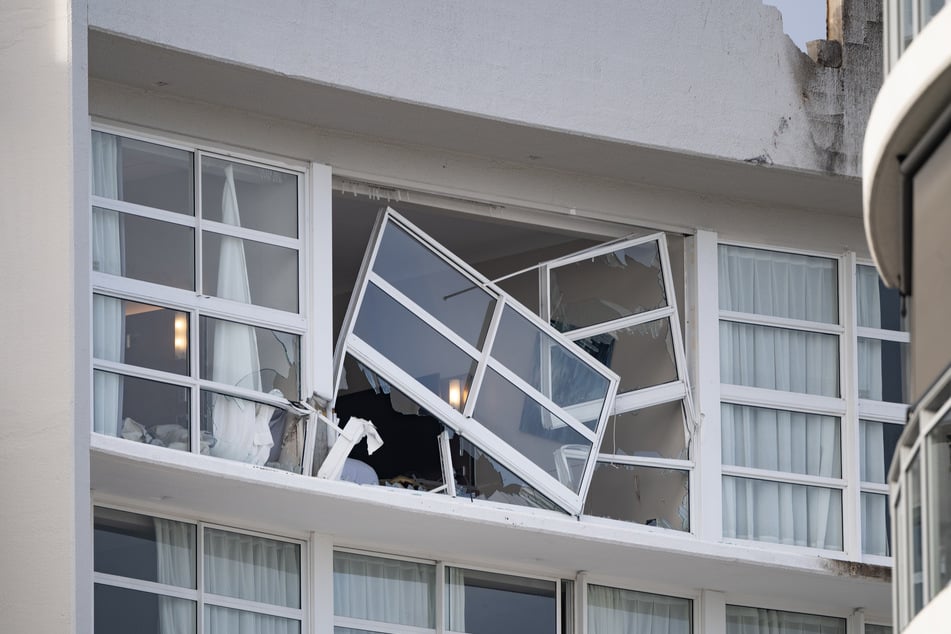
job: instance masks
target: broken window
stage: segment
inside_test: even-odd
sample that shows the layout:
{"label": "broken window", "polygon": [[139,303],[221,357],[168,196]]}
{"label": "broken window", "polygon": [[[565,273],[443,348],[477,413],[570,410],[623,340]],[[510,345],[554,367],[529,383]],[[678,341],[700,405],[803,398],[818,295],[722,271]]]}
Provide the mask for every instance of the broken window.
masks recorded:
{"label": "broken window", "polygon": [[545,263],[539,268],[540,314],[569,339],[620,376],[619,390],[599,450],[598,461],[584,510],[588,514],[689,531],[689,510],[690,432],[694,415],[686,377],[686,363],[666,235],[660,233],[598,246]]}
{"label": "broken window", "polygon": [[[492,273],[504,274],[527,263],[530,268],[494,284],[389,208],[377,221],[345,317],[341,317],[336,357],[337,395],[334,407],[342,427],[342,445],[322,466],[319,475],[542,508],[555,508],[689,531],[690,430],[693,421],[677,301],[666,237],[658,233],[576,251],[591,244],[578,241],[505,258]],[[385,442],[376,452],[359,441],[365,428],[346,426],[353,419],[368,419]],[[520,301],[531,301],[534,310],[526,309]]]}
{"label": "broken window", "polygon": [[[338,385],[347,355],[370,370],[453,432],[543,496],[569,512],[579,513],[594,465],[593,461],[619,380],[612,372],[566,340],[537,317],[390,209],[380,216],[341,334],[335,365]],[[567,453],[582,456],[580,468],[564,468]]]}

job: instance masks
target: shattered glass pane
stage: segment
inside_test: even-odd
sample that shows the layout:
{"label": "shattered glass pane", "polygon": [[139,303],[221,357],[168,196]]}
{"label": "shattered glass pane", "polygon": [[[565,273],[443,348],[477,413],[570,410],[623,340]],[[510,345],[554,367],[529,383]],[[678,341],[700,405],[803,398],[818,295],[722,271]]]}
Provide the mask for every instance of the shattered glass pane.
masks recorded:
{"label": "shattered glass pane", "polygon": [[678,377],[674,348],[669,319],[665,318],[578,340],[575,343],[620,376],[618,394],[675,381]]}
{"label": "shattered glass pane", "polygon": [[588,494],[584,512],[591,515],[684,531],[689,531],[689,472],[679,470],[599,462],[596,467]]}
{"label": "shattered glass pane", "polygon": [[552,268],[550,272],[551,322],[558,330],[564,332],[633,315],[668,306],[658,242],[650,241],[617,250],[607,254]]}
{"label": "shattered glass pane", "polygon": [[600,448],[602,454],[674,459],[687,459],[687,436],[682,402],[680,400],[610,416]]}
{"label": "shattered glass pane", "polygon": [[495,300],[471,280],[406,232],[392,223],[388,223],[382,237],[373,267],[373,271],[395,287],[434,317],[451,329],[476,348],[481,347],[493,310]]}

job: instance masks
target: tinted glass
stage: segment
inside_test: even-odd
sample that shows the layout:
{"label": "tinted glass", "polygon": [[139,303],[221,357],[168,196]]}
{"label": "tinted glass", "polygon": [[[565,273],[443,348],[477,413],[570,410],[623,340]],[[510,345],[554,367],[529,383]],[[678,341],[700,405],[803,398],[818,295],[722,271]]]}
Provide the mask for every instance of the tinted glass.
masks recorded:
{"label": "tinted glass", "polygon": [[171,631],[182,634],[193,634],[196,630],[196,604],[192,601],[95,583],[94,594],[94,611],[95,615],[94,628],[96,634],[127,634],[131,632],[138,634],[162,634]]}
{"label": "tinted glass", "polygon": [[857,321],[859,326],[892,330],[904,330],[904,320],[901,316],[901,300],[898,290],[887,288],[881,280],[875,268],[871,266],[860,265],[856,267],[857,280]]}
{"label": "tinted glass", "polygon": [[193,228],[99,208],[93,208],[93,236],[92,240],[93,270],[100,272],[187,290],[194,290],[195,265]]}
{"label": "tinted glass", "polygon": [[610,416],[605,431],[600,450],[600,453],[648,457],[679,459],[687,459],[687,434],[683,406],[680,401],[671,402]]}
{"label": "tinted glass", "polygon": [[509,575],[453,568],[446,568],[446,626],[448,630],[473,634],[549,634],[555,631],[557,613],[556,582],[517,577]]}
{"label": "tinted glass", "polygon": [[99,295],[93,295],[93,345],[95,358],[148,368],[181,375],[188,375],[189,313],[151,305]]}
{"label": "tinted glass", "polygon": [[203,235],[203,292],[220,298],[292,312],[298,312],[298,254],[296,250],[255,241],[236,238],[205,231]]}
{"label": "tinted glass", "polygon": [[[202,212],[203,218],[232,225],[276,234],[293,238],[298,236],[298,189],[297,176],[284,172],[208,157],[202,157]],[[230,183],[225,177],[230,168],[231,177]],[[224,204],[226,197],[231,197],[228,205]],[[235,184],[232,198],[231,183]]]}
{"label": "tinted glass", "polygon": [[584,507],[585,514],[676,530],[689,531],[689,475],[687,471],[639,466],[598,461]]}
{"label": "tinted glass", "polygon": [[94,512],[94,566],[96,572],[189,588],[195,588],[196,525],[101,507],[97,507]]}

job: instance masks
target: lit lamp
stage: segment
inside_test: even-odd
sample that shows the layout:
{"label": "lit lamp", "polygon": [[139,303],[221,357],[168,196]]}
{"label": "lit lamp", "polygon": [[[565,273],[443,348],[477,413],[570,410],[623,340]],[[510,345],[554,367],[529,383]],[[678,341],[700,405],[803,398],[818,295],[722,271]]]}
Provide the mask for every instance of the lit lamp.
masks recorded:
{"label": "lit lamp", "polygon": [[188,322],[185,313],[176,313],[174,320],[174,329],[173,340],[175,359],[182,359],[186,356],[188,344],[188,334],[187,329]]}
{"label": "lit lamp", "polygon": [[455,409],[459,410],[461,408],[462,400],[462,384],[460,379],[452,379],[449,381],[448,400],[449,404]]}

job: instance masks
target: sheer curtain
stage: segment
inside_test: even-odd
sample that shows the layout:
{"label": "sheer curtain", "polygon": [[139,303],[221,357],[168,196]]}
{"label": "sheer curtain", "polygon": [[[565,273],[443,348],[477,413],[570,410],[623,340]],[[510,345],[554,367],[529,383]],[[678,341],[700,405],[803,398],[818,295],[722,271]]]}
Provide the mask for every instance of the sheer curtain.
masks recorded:
{"label": "sheer curtain", "polygon": [[463,569],[448,567],[446,569],[447,582],[446,593],[447,607],[447,626],[449,630],[459,632],[466,632],[465,615],[465,572]]}
{"label": "sheer curtain", "polygon": [[727,634],[846,634],[846,619],[824,616],[747,607],[727,605]]}
{"label": "sheer curtain", "polygon": [[[206,528],[204,532],[204,589],[209,593],[283,607],[297,608],[301,606],[301,586],[300,547],[296,544],[221,530]],[[300,621],[279,617],[205,604],[205,634],[297,634],[300,630]]]}
{"label": "sheer curtain", "polygon": [[[736,247],[721,247],[719,253],[720,309],[826,323],[838,323],[837,269],[834,260]],[[838,336],[723,321],[720,328],[721,380],[726,383],[829,396],[839,395]],[[723,528],[726,536],[835,549],[842,549],[841,492],[831,489],[725,476],[723,480]],[[726,405],[722,407],[723,463],[830,477],[841,477],[839,426],[837,418]]]}
{"label": "sheer curtain", "polygon": [[[858,381],[860,398],[875,400],[881,400],[883,396],[882,385],[882,342],[876,339],[858,338]],[[860,327],[881,328],[881,316],[879,282],[877,271],[872,267],[858,266],[857,271],[857,322]]]}
{"label": "sheer curtain", "polygon": [[[219,394],[213,394],[213,432],[216,442],[209,451],[215,456],[261,465],[267,461],[273,442],[268,423],[273,409],[257,408],[254,402]],[[256,333],[252,326],[227,321],[218,321],[215,328],[211,376],[213,381],[261,391],[261,381]],[[222,235],[218,267],[217,293],[220,298],[246,303],[251,302],[247,265],[243,241],[238,238]],[[222,219],[225,224],[241,227],[233,167],[229,164],[225,169],[225,182],[222,195]]]}
{"label": "sheer curtain", "polygon": [[[121,300],[93,295],[94,357],[102,360],[119,362],[123,360],[124,323]],[[93,271],[117,275],[122,275],[121,224],[120,214],[112,210],[95,208],[92,215],[92,247]],[[92,194],[111,199],[119,199],[119,150],[118,139],[114,136],[95,131],[92,136]],[[123,378],[113,373],[94,372],[94,431],[116,437],[120,429],[121,401]]]}
{"label": "sheer curtain", "polygon": [[[195,588],[195,526],[187,523],[154,518],[157,552],[157,582],[187,588]],[[159,607],[159,631],[163,634],[188,634],[195,631],[194,604],[161,595],[158,599]]]}
{"label": "sheer curtain", "polygon": [[426,628],[435,628],[435,569],[434,565],[342,552],[334,552],[334,614],[338,616]]}
{"label": "sheer curtain", "polygon": [[670,597],[596,585],[588,585],[588,634],[689,634],[691,630],[691,601],[686,599]]}

